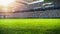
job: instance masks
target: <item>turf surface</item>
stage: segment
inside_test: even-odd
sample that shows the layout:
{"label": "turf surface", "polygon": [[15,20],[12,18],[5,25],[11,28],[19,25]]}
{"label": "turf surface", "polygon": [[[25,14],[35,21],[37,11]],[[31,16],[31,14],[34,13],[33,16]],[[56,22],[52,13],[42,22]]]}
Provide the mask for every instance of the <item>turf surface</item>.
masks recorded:
{"label": "turf surface", "polygon": [[60,19],[0,19],[0,34],[60,34],[60,28],[59,30],[60,26],[59,28],[60,24]]}

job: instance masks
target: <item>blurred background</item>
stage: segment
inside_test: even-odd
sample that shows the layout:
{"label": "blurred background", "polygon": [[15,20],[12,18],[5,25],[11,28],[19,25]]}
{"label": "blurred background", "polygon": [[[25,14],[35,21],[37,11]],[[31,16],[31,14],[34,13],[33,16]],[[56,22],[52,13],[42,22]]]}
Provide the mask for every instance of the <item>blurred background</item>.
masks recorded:
{"label": "blurred background", "polygon": [[[60,0],[7,0],[9,1],[5,0],[7,1],[1,0],[3,1],[0,1],[0,18],[43,18],[48,17],[46,18],[51,17],[49,18],[56,17],[60,17]],[[4,1],[4,3],[2,2]],[[10,3],[9,4],[9,2],[10,2]]]}

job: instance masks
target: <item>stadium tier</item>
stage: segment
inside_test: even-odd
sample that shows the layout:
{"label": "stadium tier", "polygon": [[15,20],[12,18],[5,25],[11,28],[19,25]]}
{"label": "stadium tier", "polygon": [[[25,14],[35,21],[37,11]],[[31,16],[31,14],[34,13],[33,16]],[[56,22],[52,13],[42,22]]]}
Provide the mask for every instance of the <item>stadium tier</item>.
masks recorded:
{"label": "stadium tier", "polygon": [[51,2],[47,2],[41,1],[43,2],[39,1],[41,2],[36,1],[29,3],[28,3],[27,7],[28,9],[20,11],[8,12],[6,13],[0,12],[0,18],[51,18],[56,17],[60,17],[60,3],[59,5],[60,2],[58,0],[54,0]]}

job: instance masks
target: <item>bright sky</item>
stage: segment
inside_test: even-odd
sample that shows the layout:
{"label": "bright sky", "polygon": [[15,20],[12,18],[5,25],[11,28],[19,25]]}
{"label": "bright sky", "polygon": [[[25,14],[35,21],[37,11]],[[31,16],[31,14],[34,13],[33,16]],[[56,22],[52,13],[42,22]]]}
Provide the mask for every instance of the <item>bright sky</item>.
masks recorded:
{"label": "bright sky", "polygon": [[[9,9],[14,11],[20,11],[20,10],[26,9],[26,5],[23,4],[21,4],[25,2],[25,0],[0,0],[0,7],[2,6],[4,8],[2,8],[3,10],[9,10]],[[19,2],[22,2],[22,3],[19,3]],[[17,2],[16,2],[17,1]],[[1,8],[0,8],[1,9]]]}
{"label": "bright sky", "polygon": [[[9,9],[13,11],[17,11],[26,10],[27,9],[27,5],[26,5],[23,3],[27,1],[24,0],[0,0],[0,6],[4,6],[3,7],[2,9],[6,10],[10,10]],[[38,1],[42,1],[44,0],[40,0]],[[16,3],[16,1],[17,1],[17,2]]]}
{"label": "bright sky", "polygon": [[14,0],[0,0],[0,5],[4,6],[8,6],[10,3],[14,2]]}

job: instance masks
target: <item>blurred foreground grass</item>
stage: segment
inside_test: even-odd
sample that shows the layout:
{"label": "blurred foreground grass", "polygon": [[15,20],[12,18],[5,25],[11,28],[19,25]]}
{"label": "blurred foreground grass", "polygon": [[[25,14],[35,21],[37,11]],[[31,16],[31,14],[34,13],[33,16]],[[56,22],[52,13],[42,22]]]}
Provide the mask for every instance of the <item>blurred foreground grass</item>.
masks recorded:
{"label": "blurred foreground grass", "polygon": [[0,34],[60,34],[60,19],[0,19]]}

